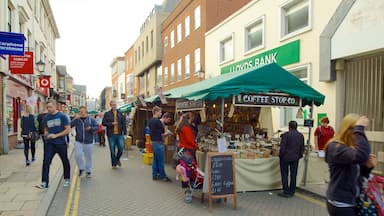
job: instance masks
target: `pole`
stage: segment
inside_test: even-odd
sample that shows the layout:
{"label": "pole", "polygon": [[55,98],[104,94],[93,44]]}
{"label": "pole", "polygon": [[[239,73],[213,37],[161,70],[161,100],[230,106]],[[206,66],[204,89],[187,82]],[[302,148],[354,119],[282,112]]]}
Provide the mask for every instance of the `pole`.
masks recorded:
{"label": "pole", "polygon": [[221,105],[221,122],[223,126],[221,129],[221,134],[225,133],[224,132],[224,115],[225,103],[224,98],[222,98]]}
{"label": "pole", "polygon": [[[309,154],[311,149],[311,145],[310,143],[311,139],[311,135],[312,127],[309,127],[308,131],[308,136],[307,143],[305,148],[304,165],[304,172],[303,177],[304,175],[303,184],[305,186],[306,186],[307,180],[308,167],[309,159]],[[314,103],[312,102],[310,109],[309,115],[309,119],[312,119],[313,115],[313,111]]]}

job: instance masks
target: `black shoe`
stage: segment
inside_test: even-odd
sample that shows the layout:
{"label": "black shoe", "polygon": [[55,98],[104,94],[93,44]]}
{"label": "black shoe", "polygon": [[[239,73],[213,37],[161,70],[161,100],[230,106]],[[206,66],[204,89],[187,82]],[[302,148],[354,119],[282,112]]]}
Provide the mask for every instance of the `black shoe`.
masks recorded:
{"label": "black shoe", "polygon": [[159,178],[155,177],[153,177],[152,180],[155,181],[159,180]]}
{"label": "black shoe", "polygon": [[291,195],[283,192],[282,193],[278,193],[278,196],[282,197],[287,198],[291,197]]}
{"label": "black shoe", "polygon": [[172,182],[170,178],[166,177],[165,176],[162,180],[162,181],[167,182]]}

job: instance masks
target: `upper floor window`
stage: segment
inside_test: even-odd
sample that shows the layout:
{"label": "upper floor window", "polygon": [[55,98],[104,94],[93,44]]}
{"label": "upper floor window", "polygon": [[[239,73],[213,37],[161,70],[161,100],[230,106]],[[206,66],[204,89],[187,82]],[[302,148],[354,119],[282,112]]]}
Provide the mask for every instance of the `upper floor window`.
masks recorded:
{"label": "upper floor window", "polygon": [[179,25],[178,23],[177,30],[177,43],[181,42],[182,40],[182,27],[181,22]]}
{"label": "upper floor window", "polygon": [[157,66],[156,75],[156,86],[161,87],[162,85],[162,68],[160,65],[158,68]]}
{"label": "upper floor window", "polygon": [[164,48],[163,52],[166,53],[167,52],[168,44],[168,36],[165,36],[163,44],[164,44]]}
{"label": "upper floor window", "polygon": [[190,33],[190,16],[187,16],[185,19],[185,27],[184,25],[185,29],[185,37],[187,37]]}
{"label": "upper floor window", "polygon": [[194,61],[195,71],[195,75],[197,75],[199,70],[200,70],[201,66],[200,59],[200,48],[199,48],[195,50],[194,53]]}
{"label": "upper floor window", "polygon": [[12,26],[13,18],[12,20],[13,15],[12,11],[13,13],[13,11],[11,7],[9,5],[8,8],[8,23],[7,21],[8,31],[11,32],[12,32]]}
{"label": "upper floor window", "polygon": [[199,6],[195,9],[194,14],[194,26],[195,28],[193,29],[198,29],[200,27],[201,21],[201,17],[200,6]]}
{"label": "upper floor window", "polygon": [[256,21],[245,28],[245,52],[248,52],[256,49],[263,46],[264,42],[264,18],[261,18],[257,20]]}
{"label": "upper floor window", "polygon": [[175,44],[174,41],[174,31],[172,31],[170,35],[170,41],[171,45],[170,43],[171,48],[173,48]]}
{"label": "upper floor window", "polygon": [[181,81],[182,77],[182,60],[180,59],[178,59],[177,64],[177,81]]}
{"label": "upper floor window", "polygon": [[163,80],[164,86],[167,86],[168,84],[168,67],[165,67],[164,69],[164,73]]}
{"label": "upper floor window", "polygon": [[298,34],[303,32],[311,28],[311,5],[310,0],[291,0],[284,4],[281,8],[281,21],[282,19],[281,28],[281,36],[284,37],[288,35]]}
{"label": "upper floor window", "polygon": [[141,45],[142,51],[142,57],[144,57],[144,41],[142,41],[142,47]]}
{"label": "upper floor window", "polygon": [[150,51],[149,50],[149,39],[147,35],[146,37],[146,52]]}
{"label": "upper floor window", "polygon": [[190,56],[189,54],[185,56],[185,79],[186,79],[190,77]]}
{"label": "upper floor window", "polygon": [[151,50],[153,48],[154,36],[154,32],[152,29],[151,33],[151,37],[150,39],[151,41],[151,45],[150,43],[151,46]]}
{"label": "upper floor window", "polygon": [[175,81],[175,70],[174,63],[172,63],[171,66],[170,82],[172,85]]}
{"label": "upper floor window", "polygon": [[220,63],[223,63],[232,60],[234,56],[233,53],[234,53],[233,38],[233,34],[229,35],[231,36],[225,38],[225,39],[220,42]]}

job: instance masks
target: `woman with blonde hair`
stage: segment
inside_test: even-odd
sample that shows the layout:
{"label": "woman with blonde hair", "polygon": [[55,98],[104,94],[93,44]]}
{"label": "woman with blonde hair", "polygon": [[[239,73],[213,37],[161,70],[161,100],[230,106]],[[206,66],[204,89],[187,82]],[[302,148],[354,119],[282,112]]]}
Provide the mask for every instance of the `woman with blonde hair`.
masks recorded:
{"label": "woman with blonde hair", "polygon": [[335,137],[325,146],[325,160],[328,164],[330,175],[330,180],[326,194],[327,200],[327,208],[330,216],[341,216],[345,215],[352,216],[356,215],[356,211],[357,199],[360,192],[360,180],[361,176],[367,176],[375,164],[375,155],[370,155],[371,149],[365,134],[365,129],[368,125],[369,121],[367,117],[354,114],[348,114],[343,119],[339,130]]}
{"label": "woman with blonde hair", "polygon": [[26,104],[21,120],[21,126],[22,132],[21,130],[21,135],[23,139],[25,160],[26,166],[29,166],[31,161],[29,159],[29,147],[31,150],[32,158],[32,162],[36,161],[35,160],[35,144],[37,137],[37,130],[35,124],[35,118],[33,114],[32,115],[32,110],[30,106]]}

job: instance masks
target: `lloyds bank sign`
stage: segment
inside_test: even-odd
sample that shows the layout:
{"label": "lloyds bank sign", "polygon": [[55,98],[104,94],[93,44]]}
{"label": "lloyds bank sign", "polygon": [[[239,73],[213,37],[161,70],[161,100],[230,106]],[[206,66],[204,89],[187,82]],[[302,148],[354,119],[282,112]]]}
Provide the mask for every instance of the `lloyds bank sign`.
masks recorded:
{"label": "lloyds bank sign", "polygon": [[221,68],[221,74],[245,70],[250,68],[257,67],[267,64],[272,63],[276,63],[283,66],[298,62],[300,61],[300,39],[295,41],[291,42],[276,48],[267,51],[237,62]]}

